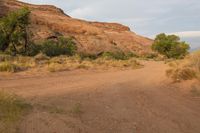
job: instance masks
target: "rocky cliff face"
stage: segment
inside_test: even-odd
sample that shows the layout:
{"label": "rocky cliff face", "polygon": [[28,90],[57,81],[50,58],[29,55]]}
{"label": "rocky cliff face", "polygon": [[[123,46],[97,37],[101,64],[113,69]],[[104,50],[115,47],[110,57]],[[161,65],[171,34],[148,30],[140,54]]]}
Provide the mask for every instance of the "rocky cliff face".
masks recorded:
{"label": "rocky cliff face", "polygon": [[12,11],[20,8],[24,6],[28,6],[31,11],[31,21],[30,28],[33,35],[34,41],[43,40],[52,36],[62,35],[65,36],[72,36],[76,40],[78,47],[79,51],[84,52],[91,53],[95,53],[97,54],[106,51],[114,51],[118,50],[135,52],[141,54],[150,52],[150,45],[152,44],[152,40],[138,35],[130,31],[129,27],[121,25],[122,24],[112,23],[90,22],[73,18],[67,15],[60,9],[56,7],[47,5],[35,5],[24,3],[14,0],[1,0],[0,7],[0,16],[5,15],[8,11]]}

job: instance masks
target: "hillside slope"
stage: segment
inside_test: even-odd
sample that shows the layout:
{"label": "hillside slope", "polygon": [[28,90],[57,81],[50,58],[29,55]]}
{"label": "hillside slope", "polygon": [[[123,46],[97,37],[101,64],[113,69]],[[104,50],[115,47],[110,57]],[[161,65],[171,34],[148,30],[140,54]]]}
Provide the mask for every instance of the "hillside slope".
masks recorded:
{"label": "hillside slope", "polygon": [[67,15],[60,9],[56,7],[47,5],[35,5],[24,3],[14,0],[2,0],[0,7],[0,16],[4,16],[8,11],[12,11],[20,8],[24,6],[28,6],[31,10],[31,23],[30,27],[32,34],[33,32],[33,37],[35,41],[46,39],[50,37],[60,35],[67,36],[71,36],[77,41],[78,47],[81,52],[93,53],[97,54],[106,51],[114,51],[118,50],[127,51],[131,51],[140,54],[146,53],[150,52],[150,45],[152,44],[152,40],[138,35],[130,31],[129,27],[124,26],[120,24],[114,23],[108,23],[92,22],[76,19],[71,17]]}

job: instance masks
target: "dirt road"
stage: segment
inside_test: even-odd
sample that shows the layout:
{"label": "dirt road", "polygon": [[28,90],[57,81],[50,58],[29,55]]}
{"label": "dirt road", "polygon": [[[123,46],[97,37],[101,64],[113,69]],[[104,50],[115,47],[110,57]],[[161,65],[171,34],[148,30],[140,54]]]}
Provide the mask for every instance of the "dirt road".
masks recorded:
{"label": "dirt road", "polygon": [[62,72],[44,75],[27,77],[23,76],[14,76],[5,78],[1,77],[0,80],[0,87],[13,92],[23,97],[33,104],[34,108],[32,112],[27,116],[24,119],[20,125],[19,132],[22,133],[200,133],[200,101],[188,98],[178,93],[169,80],[165,77],[165,71],[167,67],[163,62],[146,62],[144,68],[135,70],[115,71],[98,72],[92,71],[84,71]]}

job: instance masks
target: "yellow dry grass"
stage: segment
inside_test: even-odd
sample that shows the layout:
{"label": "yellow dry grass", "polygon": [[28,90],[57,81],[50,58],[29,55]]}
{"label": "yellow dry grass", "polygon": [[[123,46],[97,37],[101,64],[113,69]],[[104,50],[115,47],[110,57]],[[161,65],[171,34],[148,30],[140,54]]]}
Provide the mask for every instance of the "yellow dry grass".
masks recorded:
{"label": "yellow dry grass", "polygon": [[196,79],[200,79],[200,52],[194,52],[196,53],[192,53],[183,60],[174,61],[168,64],[170,65],[168,66],[172,67],[168,70],[167,71],[167,75],[173,79],[174,81],[189,80]]}
{"label": "yellow dry grass", "polygon": [[15,57],[11,56],[0,56],[1,61],[0,66],[0,72],[13,72],[24,71],[28,69],[35,68],[45,68],[47,71],[52,72],[62,71],[78,69],[114,69],[112,68],[121,69],[134,69],[142,67],[142,65],[138,62],[136,58],[132,58],[125,60],[108,59],[106,58],[100,57],[96,59],[91,59],[87,58],[83,59],[79,56],[77,55],[70,57],[66,56],[62,56],[50,58],[42,54],[38,55],[34,57],[18,56]]}
{"label": "yellow dry grass", "polygon": [[31,105],[28,104],[18,97],[14,95],[1,90],[0,91],[0,124],[0,132],[3,133],[12,133],[16,132],[16,125],[15,127],[16,122],[20,120],[20,119],[24,114],[25,113],[30,109],[31,109]]}
{"label": "yellow dry grass", "polygon": [[81,69],[110,69],[114,68],[121,69],[128,69],[126,68],[134,69],[142,67],[142,66],[136,59],[122,60],[116,60],[100,58],[93,60],[88,59],[82,60],[78,57],[76,56],[72,57],[68,57],[60,56],[61,57],[56,57],[49,60],[48,69],[51,72],[62,71],[66,70]]}

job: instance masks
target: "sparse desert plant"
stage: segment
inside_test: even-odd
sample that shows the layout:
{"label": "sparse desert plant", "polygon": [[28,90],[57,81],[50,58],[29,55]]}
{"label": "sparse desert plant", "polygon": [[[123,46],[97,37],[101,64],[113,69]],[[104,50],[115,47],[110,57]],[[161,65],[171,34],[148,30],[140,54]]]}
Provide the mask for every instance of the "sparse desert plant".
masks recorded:
{"label": "sparse desert plant", "polygon": [[132,56],[134,56],[129,53],[127,56],[124,52],[118,51],[116,52],[105,52],[102,54],[102,58],[109,59],[122,60],[126,60],[130,58]]}
{"label": "sparse desert plant", "polygon": [[3,72],[16,72],[27,69],[28,68],[33,67],[35,66],[35,62],[33,58],[24,56],[14,56],[16,57],[7,55],[6,56],[2,56],[1,60],[2,58],[2,60],[0,64],[0,71]]}
{"label": "sparse desert plant", "polygon": [[193,61],[197,59],[192,60],[194,56],[190,56],[184,59],[185,60],[176,61],[169,63],[170,69],[166,71],[167,76],[172,78],[175,81],[187,80],[191,80],[199,77],[198,63],[197,63]]}
{"label": "sparse desert plant", "polygon": [[0,65],[0,72],[16,72],[22,69],[17,65],[11,62],[6,62],[8,61],[4,62],[1,62]]}
{"label": "sparse desert plant", "polygon": [[43,112],[43,110],[48,112],[52,114],[66,114],[67,113],[64,109],[59,107],[55,105],[48,105],[38,104],[34,104],[34,107],[38,109],[38,110],[42,110]]}
{"label": "sparse desert plant", "polygon": [[136,69],[142,67],[142,66],[136,59],[132,58],[128,60],[115,60],[103,58],[98,58],[98,59],[94,61],[94,66],[97,66],[102,68],[102,67],[107,69],[109,68],[113,68],[124,69],[129,68]]}
{"label": "sparse desert plant", "polygon": [[34,58],[25,56],[16,56],[13,61],[14,63],[21,67],[21,69],[25,69],[34,67],[35,65],[36,67],[36,63]]}
{"label": "sparse desert plant", "polygon": [[94,60],[98,58],[98,55],[90,53],[79,53],[78,55],[81,60]]}
{"label": "sparse desert plant", "polygon": [[10,133],[15,131],[12,130],[15,130],[15,122],[17,122],[27,111],[31,109],[31,105],[27,103],[23,100],[16,96],[12,94],[10,94],[4,91],[0,91],[0,132],[4,133],[8,132]]}
{"label": "sparse desert plant", "polygon": [[41,62],[48,61],[50,58],[44,54],[42,53],[40,53],[34,57],[34,58],[36,62]]}
{"label": "sparse desert plant", "polygon": [[32,43],[28,45],[27,50],[25,54],[28,56],[34,56],[38,55],[41,51],[42,49],[42,45],[39,45]]}
{"label": "sparse desert plant", "polygon": [[157,53],[153,52],[151,53],[144,53],[141,57],[145,59],[155,59],[155,60],[160,57],[159,56]]}
{"label": "sparse desert plant", "polygon": [[137,58],[140,56],[136,54],[137,53],[131,52],[130,51],[126,53],[127,58],[129,59],[134,57]]}
{"label": "sparse desert plant", "polygon": [[89,66],[83,63],[80,64],[75,68],[80,69],[88,69],[89,67]]}
{"label": "sparse desert plant", "polygon": [[14,57],[10,55],[2,53],[0,55],[0,62],[7,61],[12,61]]}
{"label": "sparse desert plant", "polygon": [[172,68],[167,70],[166,72],[167,76],[171,78],[175,81],[178,82],[184,80],[191,80],[197,77],[195,70],[191,68],[187,67],[172,67]]}
{"label": "sparse desert plant", "polygon": [[72,108],[70,112],[74,115],[81,115],[83,112],[81,103],[76,103]]}
{"label": "sparse desert plant", "polygon": [[49,63],[48,66],[48,71],[51,72],[56,72],[69,70],[70,69],[63,64],[55,63]]}
{"label": "sparse desert plant", "polygon": [[60,108],[56,106],[52,106],[48,108],[49,112],[53,114],[65,114],[67,112],[61,108]]}
{"label": "sparse desert plant", "polygon": [[133,69],[142,68],[143,66],[141,63],[134,59],[132,59],[128,60],[128,63],[131,64],[131,68]]}

